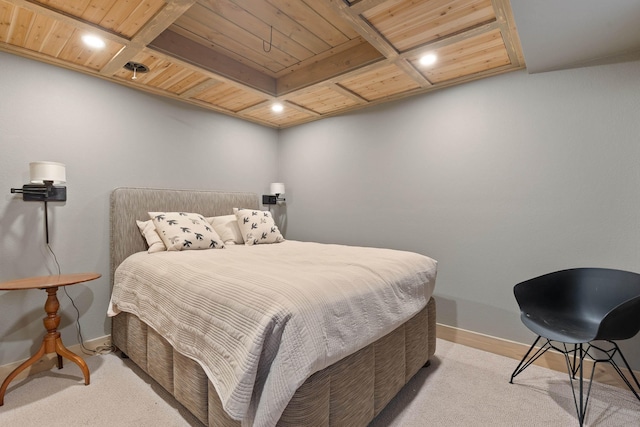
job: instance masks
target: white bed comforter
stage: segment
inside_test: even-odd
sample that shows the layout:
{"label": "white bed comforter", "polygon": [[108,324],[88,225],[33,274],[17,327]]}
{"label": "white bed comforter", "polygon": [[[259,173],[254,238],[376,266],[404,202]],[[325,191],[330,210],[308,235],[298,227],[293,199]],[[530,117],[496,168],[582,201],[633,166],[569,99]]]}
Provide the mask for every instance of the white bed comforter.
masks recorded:
{"label": "white bed comforter", "polygon": [[437,263],[431,258],[411,252],[292,241],[277,244],[250,246],[229,246],[221,250],[211,250],[133,254],[117,268],[109,312],[110,317],[122,311],[134,314],[161,334],[181,353],[199,362],[219,394],[225,411],[244,425],[274,426],[297,388],[311,375],[387,334],[421,310],[431,296],[435,283]]}

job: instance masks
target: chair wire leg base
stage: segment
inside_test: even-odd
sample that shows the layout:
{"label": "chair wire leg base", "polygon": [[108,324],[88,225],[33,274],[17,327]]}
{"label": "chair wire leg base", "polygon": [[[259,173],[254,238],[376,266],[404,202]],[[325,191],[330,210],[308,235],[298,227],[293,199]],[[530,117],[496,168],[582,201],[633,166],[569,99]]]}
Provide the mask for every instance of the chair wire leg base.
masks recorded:
{"label": "chair wire leg base", "polygon": [[[615,342],[607,340],[612,348],[606,349],[593,343],[586,343],[586,350],[583,343],[574,344],[572,349],[565,343],[556,345],[547,339],[543,346],[533,352],[536,345],[541,338],[539,335],[511,375],[510,383],[513,383],[513,379],[533,363],[548,350],[553,349],[564,355],[578,419],[579,425],[583,427],[597,363],[605,362],[611,364],[615,370],[636,398],[640,401],[640,383],[618,346]],[[594,362],[591,367],[591,371],[588,379],[589,383],[587,387],[585,381],[584,362],[587,357]],[[627,377],[613,358],[618,354],[631,378]],[[577,391],[575,385],[577,381]],[[596,355],[594,350],[598,352]]]}
{"label": "chair wire leg base", "polygon": [[[574,346],[574,350],[566,350],[566,344],[563,352],[565,357],[572,391],[579,423],[580,426],[583,426],[592,385],[593,381],[593,377],[595,370],[595,363],[593,364],[590,377],[588,389],[585,396],[584,385],[584,359],[588,353],[584,351],[583,344],[581,343]],[[574,385],[574,380],[577,380],[579,391],[579,396],[576,396],[576,391]],[[572,365],[569,354],[573,352],[573,365]],[[579,363],[576,367],[576,353],[579,353],[578,359]],[[576,373],[580,373],[577,379],[575,377]]]}
{"label": "chair wire leg base", "polygon": [[[589,350],[593,348],[606,355],[606,358],[597,358],[590,355],[590,356],[594,361],[594,370],[595,368],[595,364],[603,362],[609,363],[638,400],[640,401],[640,383],[628,363],[619,347],[615,342],[607,340],[606,342],[610,344],[613,347],[607,350],[592,343],[589,344]],[[614,359],[616,354],[618,354],[635,385],[635,388],[629,379],[618,365]]]}
{"label": "chair wire leg base", "polygon": [[546,340],[545,344],[530,356],[538,342],[542,337],[538,336],[511,375],[509,383],[513,384],[513,379],[522,372],[529,366],[532,364],[548,350],[551,348],[549,341],[550,340]]}

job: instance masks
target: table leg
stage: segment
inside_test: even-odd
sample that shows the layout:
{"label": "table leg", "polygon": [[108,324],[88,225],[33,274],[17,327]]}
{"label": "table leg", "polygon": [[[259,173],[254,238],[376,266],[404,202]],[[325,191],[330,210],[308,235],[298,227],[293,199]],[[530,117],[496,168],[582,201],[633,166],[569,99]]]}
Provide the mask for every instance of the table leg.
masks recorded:
{"label": "table leg", "polygon": [[19,374],[25,369],[36,362],[45,355],[45,345],[44,340],[39,350],[31,357],[20,365],[9,374],[2,384],[0,388],[0,406],[4,405],[3,404],[4,396],[10,382]]}
{"label": "table leg", "polygon": [[46,354],[53,353],[57,353],[57,367],[61,370],[63,366],[62,357],[65,357],[78,365],[82,371],[85,381],[85,385],[89,385],[90,381],[90,375],[88,367],[83,359],[69,350],[63,345],[60,334],[57,330],[60,323],[60,317],[57,313],[59,308],[59,302],[56,295],[58,287],[45,288],[48,295],[44,308],[48,316],[43,319],[44,327],[48,330],[38,351],[9,374],[0,387],[0,406],[2,406],[5,392],[10,382],[20,373],[28,367],[36,362]]}
{"label": "table leg", "polygon": [[57,330],[60,322],[60,317],[57,313],[59,308],[59,302],[57,298],[57,287],[54,287],[46,289],[48,295],[45,310],[48,316],[43,320],[47,333],[44,339],[47,353],[57,353],[58,368],[62,369],[63,366],[62,357],[65,357],[78,365],[82,371],[85,381],[85,385],[89,385],[90,381],[90,376],[88,367],[83,359],[69,350],[63,345],[60,334]]}
{"label": "table leg", "polygon": [[85,361],[79,356],[69,350],[64,346],[60,337],[58,337],[56,341],[56,352],[59,358],[63,356],[75,363],[79,366],[83,373],[85,381],[85,385],[90,385],[90,375],[88,367]]}

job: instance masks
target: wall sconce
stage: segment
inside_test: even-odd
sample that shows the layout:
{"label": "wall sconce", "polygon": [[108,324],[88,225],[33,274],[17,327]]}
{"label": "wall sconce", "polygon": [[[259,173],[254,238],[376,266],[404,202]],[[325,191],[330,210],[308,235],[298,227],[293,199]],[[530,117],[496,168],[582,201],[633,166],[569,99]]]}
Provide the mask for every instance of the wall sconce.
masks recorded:
{"label": "wall sconce", "polygon": [[279,196],[284,195],[285,191],[285,185],[282,183],[270,183],[270,191],[271,195],[262,195],[262,205],[273,205],[279,202],[283,202],[287,200],[283,197]]}
{"label": "wall sconce", "polygon": [[23,194],[23,201],[41,201],[45,203],[45,221],[46,243],[49,244],[48,227],[48,216],[47,201],[66,201],[66,187],[53,184],[66,183],[66,172],[65,165],[61,163],[40,161],[40,162],[30,162],[30,184],[26,184],[21,188],[11,188],[11,193]]}
{"label": "wall sconce", "polygon": [[53,162],[33,162],[29,164],[30,168],[30,180],[31,184],[26,184],[21,188],[11,188],[11,193],[22,193],[24,201],[66,201],[66,187],[53,185],[56,183],[66,183],[66,172],[64,164]]}

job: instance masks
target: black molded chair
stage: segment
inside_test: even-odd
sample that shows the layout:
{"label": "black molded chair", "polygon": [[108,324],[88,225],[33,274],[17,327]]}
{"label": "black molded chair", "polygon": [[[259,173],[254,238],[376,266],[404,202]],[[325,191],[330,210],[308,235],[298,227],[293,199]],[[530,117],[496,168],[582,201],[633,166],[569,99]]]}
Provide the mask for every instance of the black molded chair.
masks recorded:
{"label": "black molded chair", "polygon": [[[511,376],[510,382],[547,351],[553,349],[564,354],[575,401],[579,424],[583,425],[596,364],[602,362],[610,363],[639,401],[640,384],[615,341],[629,339],[640,331],[640,274],[619,270],[596,268],[577,268],[550,273],[517,284],[514,288],[515,297],[520,307],[522,323],[538,336]],[[587,357],[594,361],[585,397],[584,388],[583,362]],[[617,353],[620,357],[639,391],[637,391],[613,358]],[[573,386],[577,373],[578,377],[579,399]],[[546,342],[534,352],[536,345],[543,338]],[[601,345],[593,341],[605,341]]]}

